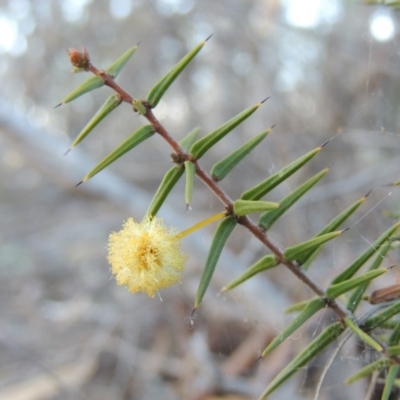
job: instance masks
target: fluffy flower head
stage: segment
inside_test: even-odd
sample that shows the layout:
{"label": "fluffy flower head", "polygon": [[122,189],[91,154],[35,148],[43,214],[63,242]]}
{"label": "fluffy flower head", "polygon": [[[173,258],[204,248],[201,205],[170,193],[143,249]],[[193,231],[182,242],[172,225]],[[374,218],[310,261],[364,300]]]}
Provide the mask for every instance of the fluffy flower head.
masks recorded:
{"label": "fluffy flower head", "polygon": [[111,271],[115,275],[117,283],[126,286],[130,292],[145,292],[153,298],[155,292],[178,282],[184,267],[186,256],[181,252],[179,232],[173,228],[166,227],[160,218],[153,218],[145,218],[141,223],[137,223],[131,218],[126,221],[119,232],[112,232],[109,237],[108,250],[108,260],[111,265]]}
{"label": "fluffy flower head", "polygon": [[81,51],[73,48],[66,49],[69,56],[71,64],[76,67],[86,69],[89,65],[90,61],[89,59],[89,55],[85,48],[81,48],[83,49]]}

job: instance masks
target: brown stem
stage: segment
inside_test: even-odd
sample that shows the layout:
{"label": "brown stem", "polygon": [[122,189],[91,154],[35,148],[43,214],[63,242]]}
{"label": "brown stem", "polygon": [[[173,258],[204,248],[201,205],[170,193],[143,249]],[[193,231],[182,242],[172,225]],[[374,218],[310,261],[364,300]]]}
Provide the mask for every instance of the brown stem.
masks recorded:
{"label": "brown stem", "polygon": [[100,70],[95,67],[90,63],[87,67],[87,71],[91,72],[95,75],[103,79],[105,85],[110,87],[111,88],[117,93],[118,93],[122,101],[132,104],[133,100],[134,100],[132,96],[131,96],[125,91],[117,84],[112,76],[108,74],[104,71]]}
{"label": "brown stem", "polygon": [[[292,262],[285,259],[282,252],[267,236],[266,232],[252,221],[248,216],[238,218],[238,222],[246,228],[266,246],[271,252],[277,256],[278,260],[283,264],[303,282],[315,293],[322,298],[326,298],[326,294],[324,290],[302,270],[299,266]],[[229,210],[233,210],[233,201],[229,196],[211,176],[202,168],[197,160],[191,160],[195,163],[196,169],[196,174],[203,182],[216,196],[224,205]],[[178,154],[186,155],[189,160],[191,158],[187,154],[171,136],[156,118],[149,109],[145,116],[155,128],[157,132],[161,134]],[[342,321],[350,312],[334,301],[331,300],[326,303],[331,309],[335,311]]]}
{"label": "brown stem", "polygon": [[167,141],[177,154],[182,155],[184,158],[189,159],[188,155],[170,135],[168,132],[162,125],[154,115],[151,109],[147,108],[146,114],[144,115],[147,119],[153,126],[154,127],[156,132],[158,133]]}
{"label": "brown stem", "polygon": [[[315,293],[319,296],[326,299],[327,306],[334,310],[342,321],[346,316],[351,315],[349,311],[335,301],[331,300],[328,301],[325,291],[300,268],[297,264],[285,259],[283,253],[268,237],[265,231],[253,222],[248,216],[238,218],[238,222],[246,228],[266,246],[278,259],[283,264]],[[220,200],[227,210],[231,211],[233,208],[233,201],[225,191],[220,186],[201,166],[198,161],[188,154],[175,140],[158,120],[148,105],[144,104],[146,107],[146,112],[144,116],[155,129],[169,144],[180,157],[181,160],[190,160],[196,165],[196,174],[203,182],[215,195]],[[99,77],[103,78],[104,83],[118,93],[122,100],[132,105],[134,99],[117,84],[112,76],[103,71],[99,70],[91,64],[89,64],[87,70]]]}

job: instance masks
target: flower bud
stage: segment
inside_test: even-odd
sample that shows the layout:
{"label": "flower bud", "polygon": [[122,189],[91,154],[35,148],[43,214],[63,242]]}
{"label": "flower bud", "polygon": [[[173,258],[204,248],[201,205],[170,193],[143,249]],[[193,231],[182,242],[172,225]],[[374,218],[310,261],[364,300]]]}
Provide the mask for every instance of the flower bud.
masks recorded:
{"label": "flower bud", "polygon": [[67,49],[67,52],[69,56],[71,64],[75,67],[77,68],[81,68],[87,70],[88,67],[90,62],[89,57],[89,55],[85,48],[82,47],[82,51],[72,48]]}

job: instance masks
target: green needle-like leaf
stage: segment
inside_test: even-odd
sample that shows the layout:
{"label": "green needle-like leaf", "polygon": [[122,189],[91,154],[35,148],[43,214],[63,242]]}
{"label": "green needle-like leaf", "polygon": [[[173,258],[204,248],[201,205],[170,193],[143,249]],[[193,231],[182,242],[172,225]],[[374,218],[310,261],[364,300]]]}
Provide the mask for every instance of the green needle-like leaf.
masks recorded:
{"label": "green needle-like leaf", "polygon": [[321,309],[326,305],[325,301],[321,298],[316,298],[311,300],[307,305],[301,312],[279,335],[275,337],[263,352],[261,357],[264,357],[271,352],[277,347],[302,325],[317,312]]}
{"label": "green needle-like leaf", "polygon": [[313,187],[330,169],[324,169],[300,186],[287,196],[282,199],[279,203],[280,204],[279,209],[265,212],[261,216],[258,225],[265,229],[269,230],[272,226],[292,205]]}
{"label": "green needle-like leaf", "polygon": [[173,82],[202,48],[206,43],[210,37],[205,40],[196,46],[177,63],[169,72],[160,79],[157,83],[149,92],[147,96],[147,101],[153,108],[157,106],[158,103],[166,91]]}
{"label": "green needle-like leaf", "polygon": [[220,181],[226,177],[231,170],[263,140],[273,128],[269,128],[247,142],[239,148],[231,153],[227,156],[218,162],[212,167],[211,172],[212,177],[217,181]]}
{"label": "green needle-like leaf", "polygon": [[303,367],[319,353],[337,338],[338,338],[345,328],[338,322],[337,322],[330,325],[304,349],[273,379],[260,397],[260,400],[264,399],[282,384],[291,376],[301,368]]}
{"label": "green needle-like leaf", "polygon": [[397,376],[400,369],[400,365],[391,365],[389,368],[387,373],[385,377],[385,384],[384,389],[382,393],[381,400],[389,400],[391,395],[395,380]]}
{"label": "green needle-like leaf", "polygon": [[[86,93],[98,88],[104,85],[104,82],[102,78],[96,76],[92,76],[87,79],[73,91],[67,96],[63,99],[60,105],[65,104],[81,96]],[[126,52],[112,64],[105,69],[106,73],[114,77],[116,77],[126,63],[133,54],[137,48],[137,46],[134,46]]]}
{"label": "green needle-like leaf", "polygon": [[325,234],[311,239],[307,241],[288,248],[284,251],[284,256],[287,260],[292,261],[296,260],[309,251],[314,249],[319,246],[335,238],[345,231],[342,230],[341,231],[337,231]]}
{"label": "green needle-like leaf", "polygon": [[278,203],[266,201],[251,201],[239,199],[234,202],[233,209],[234,214],[238,216],[243,216],[252,213],[261,212],[266,210],[270,210],[279,208],[280,204]]}
{"label": "green needle-like leaf", "polygon": [[250,267],[242,274],[238,277],[222,288],[222,291],[228,291],[241,284],[253,276],[261,272],[275,267],[280,264],[276,257],[276,256],[271,254],[263,257],[258,261]]}
{"label": "green needle-like leaf", "polygon": [[114,94],[109,97],[98,111],[85,127],[76,138],[71,145],[69,150],[71,150],[85,138],[102,120],[116,108],[121,104],[121,100],[120,95]]}
{"label": "green needle-like leaf", "polygon": [[363,285],[367,282],[369,282],[379,276],[388,271],[385,267],[381,269],[376,269],[372,271],[367,272],[360,276],[335,284],[329,286],[326,292],[328,298],[333,299],[361,285]]}
{"label": "green needle-like leaf", "polygon": [[[167,197],[170,192],[175,185],[179,180],[183,174],[185,169],[179,165],[175,165],[166,173],[146,212],[146,215],[155,216]],[[200,128],[195,128],[187,134],[179,143],[184,150],[188,150],[195,140],[199,132]]]}
{"label": "green needle-like leaf", "polygon": [[194,143],[190,150],[190,154],[194,157],[198,159],[201,157],[215,144],[251,115],[263,104],[264,100],[245,110],[228,121],[216,129]]}
{"label": "green needle-like leaf", "polygon": [[262,182],[246,191],[240,197],[245,200],[258,200],[298,170],[305,164],[309,161],[317,154],[322,150],[323,146],[317,148],[302,156],[285,167]]}
{"label": "green needle-like leaf", "polygon": [[309,303],[320,297],[314,297],[314,298],[299,302],[292,305],[284,309],[284,313],[288,313],[299,312],[305,309]]}
{"label": "green needle-like leaf", "polygon": [[383,350],[382,346],[360,328],[350,317],[345,317],[344,320],[347,326],[364,342],[377,351],[380,352]]}
{"label": "green needle-like leaf", "polygon": [[314,297],[314,298],[306,300],[300,301],[297,303],[295,303],[288,307],[283,310],[284,313],[287,314],[302,311],[307,307],[309,303],[315,299],[317,299],[320,297]]}
{"label": "green needle-like leaf", "polygon": [[192,162],[188,161],[184,161],[186,178],[185,195],[185,200],[187,207],[189,207],[191,203],[193,194],[194,178],[196,169],[195,170],[195,166]]}
{"label": "green needle-like leaf", "polygon": [[380,328],[391,331],[397,327],[398,321],[394,320],[388,320],[380,324]]}
{"label": "green needle-like leaf", "polygon": [[205,294],[215,269],[217,263],[224,246],[229,236],[232,232],[236,225],[236,221],[231,217],[228,217],[221,221],[216,230],[213,239],[208,255],[203,273],[201,277],[195,301],[194,308],[197,308],[201,302]]}
{"label": "green needle-like leaf", "polygon": [[114,62],[108,66],[105,70],[105,72],[109,75],[113,76],[114,78],[118,75],[129,60],[137,49],[139,45],[135,45],[129,49],[124,53]]}
{"label": "green needle-like leaf", "polygon": [[[328,223],[316,236],[317,237],[335,230],[345,221],[357,210],[360,205],[364,203],[368,195],[366,195],[343,211]],[[303,265],[303,269],[307,270],[314,259],[322,248],[322,246],[315,250],[311,251],[300,258],[298,262]]]}
{"label": "green needle-like leaf", "polygon": [[400,218],[400,212],[392,210],[385,210],[382,212],[382,216],[386,217],[384,218],[396,219],[396,220]]}
{"label": "green needle-like leaf", "polygon": [[390,346],[394,346],[400,344],[400,321],[397,321],[395,328],[394,328],[389,340],[389,344]]}
{"label": "green needle-like leaf", "polygon": [[[391,365],[385,378],[385,386],[382,395],[381,400],[389,400],[395,380],[397,376],[400,369],[400,365]],[[396,326],[391,334],[388,345],[392,347],[388,347],[388,354],[392,354],[393,349],[399,350],[398,354],[400,354],[400,349],[399,343],[400,339],[400,322],[397,322]]]}
{"label": "green needle-like leaf", "polygon": [[146,216],[155,216],[161,207],[168,195],[172,189],[182,176],[184,172],[184,168],[177,165],[175,165],[166,173],[146,212]]}
{"label": "green needle-like leaf", "polygon": [[346,384],[350,384],[360,379],[372,374],[373,372],[378,371],[390,365],[391,365],[391,361],[388,359],[382,358],[378,360],[369,364],[348,378],[345,382]]}
{"label": "green needle-like leaf", "polygon": [[372,244],[368,248],[364,253],[360,256],[348,267],[342,272],[333,280],[331,284],[336,284],[349,279],[363,266],[374,253],[378,251],[383,244],[390,238],[390,236],[396,232],[400,225],[400,222],[397,222],[385,232]]}
{"label": "green needle-like leaf", "polygon": [[[369,281],[359,286],[354,292],[353,292],[348,300],[347,305],[347,309],[354,312],[359,304],[370,282]],[[369,269],[371,271],[376,270],[380,266],[383,261],[385,256],[390,248],[390,242],[386,242],[380,249],[372,264]]]}
{"label": "green needle-like leaf", "polygon": [[400,301],[398,301],[393,304],[384,309],[384,310],[377,313],[373,316],[369,318],[364,322],[362,326],[363,330],[368,331],[372,330],[400,312]]}
{"label": "green needle-like leaf", "polygon": [[91,178],[126,153],[145,140],[152,136],[155,132],[153,126],[149,125],[146,125],[141,127],[137,130],[121,144],[115,149],[90,171],[83,179],[79,184],[84,182]]}
{"label": "green needle-like leaf", "polygon": [[105,84],[102,78],[96,76],[92,76],[87,79],[80,85],[62,100],[60,104],[61,105],[65,104],[83,95],[84,94],[101,87]]}
{"label": "green needle-like leaf", "polygon": [[196,127],[185,136],[179,143],[182,148],[187,151],[188,151],[195,141],[200,131],[200,127]]}
{"label": "green needle-like leaf", "polygon": [[395,356],[400,354],[400,345],[394,345],[396,346],[391,346],[387,348],[387,352],[386,353],[390,356]]}

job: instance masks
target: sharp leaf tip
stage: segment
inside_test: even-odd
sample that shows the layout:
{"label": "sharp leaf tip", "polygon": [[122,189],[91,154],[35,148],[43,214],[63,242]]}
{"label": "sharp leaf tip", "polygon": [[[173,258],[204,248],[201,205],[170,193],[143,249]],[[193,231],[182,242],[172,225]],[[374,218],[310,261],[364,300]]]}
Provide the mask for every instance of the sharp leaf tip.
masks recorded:
{"label": "sharp leaf tip", "polygon": [[374,189],[370,189],[364,197],[366,198],[370,195],[373,190]]}
{"label": "sharp leaf tip", "polygon": [[261,354],[254,362],[253,364],[255,364],[259,362],[263,357]]}
{"label": "sharp leaf tip", "polygon": [[326,146],[331,140],[330,138],[329,140],[328,140],[321,145],[320,147],[322,148]]}
{"label": "sharp leaf tip", "polygon": [[271,98],[271,96],[266,97],[264,100],[263,100],[259,103],[262,104],[267,101],[267,100]]}

